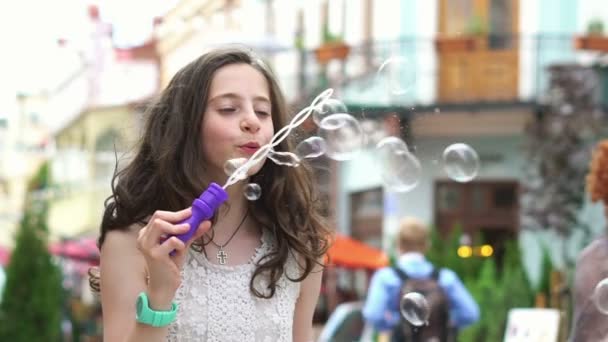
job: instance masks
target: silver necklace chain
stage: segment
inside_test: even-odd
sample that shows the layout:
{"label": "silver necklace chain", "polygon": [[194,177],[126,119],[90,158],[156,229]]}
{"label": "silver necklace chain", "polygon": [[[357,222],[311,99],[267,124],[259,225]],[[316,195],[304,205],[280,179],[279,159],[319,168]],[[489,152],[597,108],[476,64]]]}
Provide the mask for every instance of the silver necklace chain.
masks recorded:
{"label": "silver necklace chain", "polygon": [[238,232],[245,221],[248,215],[248,210],[247,210],[241,221],[233,233],[227,241],[222,245],[220,245],[214,242],[212,237],[206,236],[210,239],[209,241],[215,246],[219,249],[216,255],[216,257],[221,265],[227,264],[226,263],[228,258],[228,254],[224,251],[224,247],[225,247],[229,244],[236,234]]}

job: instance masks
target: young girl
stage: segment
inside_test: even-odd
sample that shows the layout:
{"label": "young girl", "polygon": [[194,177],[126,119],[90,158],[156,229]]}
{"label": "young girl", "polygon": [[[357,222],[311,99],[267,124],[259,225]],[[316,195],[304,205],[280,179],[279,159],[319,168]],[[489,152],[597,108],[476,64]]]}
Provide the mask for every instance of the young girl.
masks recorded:
{"label": "young girl", "polygon": [[[305,166],[294,167],[278,166],[266,159],[249,170],[248,179],[228,187],[229,200],[218,211],[213,220],[201,223],[192,239],[185,244],[175,237],[166,237],[187,232],[188,226],[177,223],[191,216],[190,204],[212,182],[223,185],[227,179],[224,169],[225,161],[235,158],[248,158],[262,146],[269,143],[274,133],[285,125],[287,112],[284,98],[271,72],[263,62],[246,50],[231,48],[208,52],[178,72],[150,110],[141,142],[131,163],[116,174],[113,181],[113,193],[106,202],[99,241],[101,252],[100,277],[91,277],[92,287],[100,289],[103,313],[104,341],[312,341],[312,318],[321,285],[322,259],[327,250],[329,233],[320,216],[310,172]],[[247,183],[259,183],[263,193],[258,200],[248,201],[242,194]],[[273,149],[280,151],[293,150],[288,138]]]}

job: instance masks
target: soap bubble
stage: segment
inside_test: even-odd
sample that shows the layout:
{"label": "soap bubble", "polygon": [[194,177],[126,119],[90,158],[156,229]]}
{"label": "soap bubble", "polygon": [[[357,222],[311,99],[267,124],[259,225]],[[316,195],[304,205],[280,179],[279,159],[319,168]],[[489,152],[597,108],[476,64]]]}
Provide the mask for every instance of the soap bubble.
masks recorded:
{"label": "soap bubble", "polygon": [[416,187],[420,180],[421,176],[421,166],[417,157],[408,151],[407,144],[397,137],[391,136],[383,139],[377,144],[377,148],[380,158],[381,176],[384,184],[389,191],[404,192],[409,191]]}
{"label": "soap bubble", "polygon": [[[247,158],[235,158],[227,161],[224,165],[224,170],[225,174],[229,177],[233,175],[235,171],[247,162]],[[238,175],[235,176],[236,179],[241,180],[248,178],[246,172],[241,171]]]}
{"label": "soap bubble", "polygon": [[314,122],[318,125],[320,125],[321,121],[325,118],[333,114],[347,113],[347,108],[345,104],[339,100],[330,98],[329,98],[317,105],[315,109],[313,110],[312,115]]}
{"label": "soap bubble", "polygon": [[288,152],[277,151],[271,150],[268,155],[268,158],[272,160],[275,164],[279,165],[283,165],[287,166],[296,167],[300,165],[300,158],[296,155],[294,153]]}
{"label": "soap bubble", "polygon": [[372,120],[364,120],[360,122],[360,124],[362,129],[364,133],[365,145],[366,148],[375,148],[380,140],[387,136],[386,130],[382,127],[382,123]]}
{"label": "soap bubble", "polygon": [[248,183],[244,190],[244,196],[250,201],[254,201],[260,198],[261,194],[261,186],[256,183]]}
{"label": "soap bubble", "polygon": [[377,80],[382,83],[389,92],[394,95],[403,95],[412,89],[416,79],[416,65],[407,58],[402,56],[395,56],[387,59],[380,67],[377,73]]}
{"label": "soap bubble", "polygon": [[479,158],[475,150],[466,144],[460,143],[449,145],[443,152],[443,163],[444,169],[448,176],[452,179],[459,182],[469,182],[477,176],[479,169]]}
{"label": "soap bubble", "polygon": [[594,290],[593,297],[593,301],[597,309],[603,314],[608,315],[608,277],[599,282],[596,286]]}
{"label": "soap bubble", "polygon": [[302,159],[309,159],[316,158],[324,154],[326,150],[326,144],[323,138],[317,136],[313,136],[306,139],[298,144],[295,150],[295,154]]}
{"label": "soap bubble", "polygon": [[325,153],[329,158],[340,161],[349,160],[359,153],[363,145],[363,132],[357,120],[349,114],[341,113],[333,114],[323,119],[320,124],[319,132],[319,136],[324,139],[326,147]]}
{"label": "soap bubble", "polygon": [[410,323],[415,326],[419,327],[428,324],[428,320],[430,315],[430,308],[426,299],[422,294],[415,292],[409,292],[403,296],[400,302],[400,310],[403,317]]}

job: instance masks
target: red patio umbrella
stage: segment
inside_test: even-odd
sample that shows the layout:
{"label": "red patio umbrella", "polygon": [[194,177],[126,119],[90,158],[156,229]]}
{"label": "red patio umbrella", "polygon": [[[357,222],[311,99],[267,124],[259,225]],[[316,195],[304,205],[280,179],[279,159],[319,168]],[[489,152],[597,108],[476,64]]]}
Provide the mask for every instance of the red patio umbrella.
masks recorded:
{"label": "red patio umbrella", "polygon": [[96,240],[93,238],[81,238],[77,239],[73,239],[65,240],[51,244],[49,249],[52,254],[63,257],[82,261],[95,262],[99,260],[99,250],[96,244]]}
{"label": "red patio umbrella", "polygon": [[2,266],[6,266],[10,260],[11,251],[7,248],[9,247],[0,246],[0,265]]}

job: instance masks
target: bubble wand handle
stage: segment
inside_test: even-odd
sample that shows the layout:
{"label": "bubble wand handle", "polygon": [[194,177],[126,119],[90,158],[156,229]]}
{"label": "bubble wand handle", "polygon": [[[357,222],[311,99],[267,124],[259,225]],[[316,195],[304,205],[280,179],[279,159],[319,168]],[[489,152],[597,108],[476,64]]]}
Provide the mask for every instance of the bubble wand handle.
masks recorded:
{"label": "bubble wand handle", "polygon": [[[173,235],[185,243],[186,243],[193,237],[198,227],[203,221],[208,220],[212,217],[217,209],[228,199],[228,195],[224,188],[216,183],[211,183],[205,191],[197,198],[192,202],[192,214],[189,218],[177,223],[180,224],[188,223],[189,227],[187,232],[181,234]],[[172,251],[169,255],[174,255],[176,251]]]}

